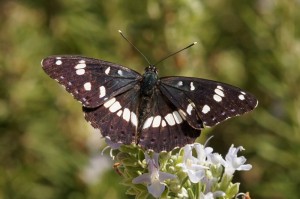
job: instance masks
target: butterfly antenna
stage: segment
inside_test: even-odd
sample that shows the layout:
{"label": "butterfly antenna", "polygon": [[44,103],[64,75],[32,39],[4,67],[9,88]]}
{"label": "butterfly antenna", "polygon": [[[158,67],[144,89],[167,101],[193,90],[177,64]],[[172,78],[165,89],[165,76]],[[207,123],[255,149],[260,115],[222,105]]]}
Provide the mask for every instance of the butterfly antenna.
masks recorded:
{"label": "butterfly antenna", "polygon": [[193,42],[193,43],[187,46],[182,49],[175,52],[165,57],[153,65],[156,66],[157,65],[168,58],[178,53],[191,47],[196,44],[197,44],[197,42]]}
{"label": "butterfly antenna", "polygon": [[132,46],[142,55],[149,65],[151,65],[151,64],[145,55],[132,43],[124,36],[121,30],[119,30],[119,32],[124,39]]}

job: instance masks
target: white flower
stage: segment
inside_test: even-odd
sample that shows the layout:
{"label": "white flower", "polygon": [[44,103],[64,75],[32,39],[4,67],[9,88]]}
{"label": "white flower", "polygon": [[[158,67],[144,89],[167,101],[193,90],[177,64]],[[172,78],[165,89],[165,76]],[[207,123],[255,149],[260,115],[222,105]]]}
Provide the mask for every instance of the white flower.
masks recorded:
{"label": "white flower", "polygon": [[223,158],[221,154],[217,153],[213,153],[209,154],[207,158],[209,163],[216,165],[223,164],[221,165],[225,164],[225,160]]}
{"label": "white flower", "polygon": [[237,153],[240,151],[244,150],[244,148],[242,146],[235,148],[232,144],[225,158],[225,162],[222,163],[222,164],[225,168],[225,174],[229,175],[233,175],[233,173],[237,170],[250,170],[252,167],[252,165],[248,164],[243,164],[246,162],[246,158],[244,156],[238,157],[237,158]]}
{"label": "white flower", "polygon": [[202,164],[205,164],[207,161],[207,157],[212,153],[213,149],[214,148],[208,147],[204,147],[206,146],[199,143],[197,143],[193,144],[193,145],[197,153],[197,157],[198,161]]}
{"label": "white flower", "polygon": [[[205,170],[209,168],[205,165],[206,156],[210,151],[210,149],[206,150],[201,144],[189,144],[184,147],[183,163],[178,164],[178,166],[182,167],[183,171],[187,173],[191,182],[196,183],[200,182],[200,181],[205,175]],[[193,156],[192,151],[193,153],[193,148],[195,148],[197,152],[197,158]]]}
{"label": "white flower", "polygon": [[225,193],[221,191],[217,191],[213,193],[211,192],[209,192],[205,194],[201,192],[200,195],[200,199],[213,199],[219,197],[224,197],[225,195]]}
{"label": "white flower", "polygon": [[132,181],[134,184],[145,183],[147,184],[147,187],[150,194],[157,198],[161,196],[161,195],[165,189],[165,186],[164,181],[168,179],[173,179],[177,177],[175,175],[159,171],[159,167],[158,158],[159,154],[155,152],[153,159],[152,159],[146,154],[145,154],[147,165],[148,163],[148,169],[149,173],[145,173],[133,179],[133,181]]}

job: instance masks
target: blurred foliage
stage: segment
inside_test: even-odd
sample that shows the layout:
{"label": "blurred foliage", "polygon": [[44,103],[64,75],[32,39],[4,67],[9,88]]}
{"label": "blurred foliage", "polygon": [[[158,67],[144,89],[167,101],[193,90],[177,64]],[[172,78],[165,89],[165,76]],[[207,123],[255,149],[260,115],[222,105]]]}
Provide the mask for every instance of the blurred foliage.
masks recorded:
{"label": "blurred foliage", "polygon": [[205,140],[208,135],[214,135],[211,145],[218,151],[225,151],[231,144],[242,145],[247,149],[245,155],[254,168],[246,174],[239,176],[242,191],[249,191],[252,198],[298,198],[300,182],[300,94],[299,90],[300,78],[300,21],[300,0],[281,1],[277,0],[251,0],[237,1],[205,0],[129,1],[113,0],[109,1],[83,0],[48,1],[42,0],[1,0],[0,5],[0,187],[0,198],[43,198],[47,199],[116,198],[126,198],[125,189],[119,184],[120,178],[112,169],[111,163],[101,155],[102,140],[99,133],[94,131],[85,121],[82,115],[80,105],[54,81],[45,75],[40,66],[41,59],[52,54],[80,54],[119,63],[141,72],[146,65],[142,57],[120,37],[117,30],[121,29],[128,37],[153,63],[166,55],[195,41],[200,44],[165,61],[159,65],[160,75],[178,75],[202,77],[229,83],[238,86],[255,94],[259,100],[259,106],[255,111],[245,116],[227,121],[216,127],[203,132],[201,140]]}

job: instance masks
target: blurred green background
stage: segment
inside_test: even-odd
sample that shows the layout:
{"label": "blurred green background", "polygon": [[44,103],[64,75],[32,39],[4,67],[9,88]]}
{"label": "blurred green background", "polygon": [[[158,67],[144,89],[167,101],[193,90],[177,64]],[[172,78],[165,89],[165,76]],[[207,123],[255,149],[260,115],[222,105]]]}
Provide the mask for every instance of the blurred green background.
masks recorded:
{"label": "blurred green background", "polygon": [[114,172],[109,158],[101,155],[101,149],[105,146],[99,132],[91,128],[84,120],[80,105],[54,81],[49,78],[41,69],[40,62],[44,57],[55,54],[79,54],[115,62],[142,72],[147,64],[139,54],[121,38],[117,31],[121,29],[126,36],[153,62],[195,41],[197,45],[159,64],[160,76],[172,75],[193,76],[216,80],[232,84],[251,92],[259,98],[259,105],[256,110],[242,117],[232,119],[213,128],[204,130],[202,134],[201,141],[214,134],[210,144],[217,152],[225,154],[232,143],[246,148],[243,154],[254,167],[250,172],[241,172],[234,180],[242,182],[241,191],[250,191],[252,198],[299,198],[300,176],[300,94],[299,90],[300,78],[300,0],[283,1],[275,0],[205,0],[129,1],[113,0],[107,1],[85,0],[48,1],[44,0],[1,0],[0,6],[0,198],[7,199],[15,198],[30,199],[71,199],[96,198],[107,199],[134,198],[125,194],[125,189],[119,184],[121,177]]}

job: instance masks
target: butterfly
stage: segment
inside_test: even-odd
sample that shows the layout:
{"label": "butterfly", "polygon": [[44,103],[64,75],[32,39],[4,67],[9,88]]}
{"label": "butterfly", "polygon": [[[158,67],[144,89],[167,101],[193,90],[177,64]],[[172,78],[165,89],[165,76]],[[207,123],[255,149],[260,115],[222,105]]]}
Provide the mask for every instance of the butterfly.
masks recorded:
{"label": "butterfly", "polygon": [[215,81],[191,77],[187,77],[173,76],[158,78],[158,71],[154,64],[146,67],[143,75],[133,70],[121,65],[98,59],[81,56],[51,56],[42,60],[42,66],[45,72],[53,79],[59,82],[77,100],[82,103],[83,111],[85,115],[85,119],[95,128],[100,129],[102,135],[113,143],[130,144],[134,143],[145,149],[150,149],[156,152],[165,151],[169,151],[177,147],[181,147],[189,143],[193,143],[200,134],[203,127],[211,127],[231,117],[241,115],[254,109],[258,103],[257,99],[251,94],[231,85]]}

